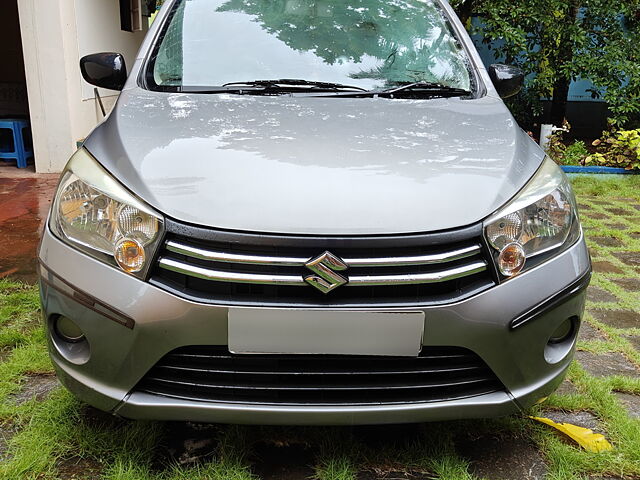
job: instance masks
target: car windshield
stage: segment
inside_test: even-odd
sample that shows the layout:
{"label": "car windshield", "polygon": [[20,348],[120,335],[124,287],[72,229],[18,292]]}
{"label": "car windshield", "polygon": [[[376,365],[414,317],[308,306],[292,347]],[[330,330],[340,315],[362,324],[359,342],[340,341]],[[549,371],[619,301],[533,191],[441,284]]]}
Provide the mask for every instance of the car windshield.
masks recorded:
{"label": "car windshield", "polygon": [[435,0],[177,0],[154,49],[147,75],[148,87],[169,91],[182,91],[190,88],[220,86],[233,82],[250,82],[258,80],[291,79],[346,85],[368,90],[386,89],[417,82],[433,84],[465,90],[471,90],[471,78],[468,59],[443,10]]}

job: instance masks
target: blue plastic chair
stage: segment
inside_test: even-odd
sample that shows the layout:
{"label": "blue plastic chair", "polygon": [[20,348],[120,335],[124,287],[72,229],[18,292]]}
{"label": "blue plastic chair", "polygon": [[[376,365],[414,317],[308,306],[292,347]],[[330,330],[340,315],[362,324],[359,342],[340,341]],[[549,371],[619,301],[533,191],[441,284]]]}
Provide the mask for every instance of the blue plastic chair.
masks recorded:
{"label": "blue plastic chair", "polygon": [[27,158],[33,158],[33,150],[26,145],[25,129],[30,136],[30,126],[29,121],[20,119],[0,119],[0,130],[11,130],[12,143],[8,142],[3,142],[0,146],[0,159],[16,159],[18,168],[27,168]]}

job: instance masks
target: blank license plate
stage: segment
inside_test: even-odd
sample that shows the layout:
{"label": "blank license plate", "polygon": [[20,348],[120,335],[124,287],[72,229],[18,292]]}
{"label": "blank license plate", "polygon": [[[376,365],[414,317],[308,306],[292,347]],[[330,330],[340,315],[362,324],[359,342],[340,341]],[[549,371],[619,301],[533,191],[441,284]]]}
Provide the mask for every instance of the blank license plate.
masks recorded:
{"label": "blank license plate", "polygon": [[399,356],[416,357],[420,353],[425,320],[424,312],[359,312],[230,308],[228,315],[228,343],[230,352],[240,354],[333,354],[356,355]]}

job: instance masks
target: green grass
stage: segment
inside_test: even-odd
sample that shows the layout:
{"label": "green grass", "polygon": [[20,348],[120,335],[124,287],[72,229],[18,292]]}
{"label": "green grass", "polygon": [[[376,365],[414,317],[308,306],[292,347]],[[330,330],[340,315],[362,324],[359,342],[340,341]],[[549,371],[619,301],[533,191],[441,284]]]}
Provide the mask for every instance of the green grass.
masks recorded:
{"label": "green grass", "polygon": [[[468,461],[461,456],[457,447],[460,439],[470,437],[501,437],[527,439],[541,451],[552,480],[584,479],[590,476],[614,475],[640,479],[640,420],[631,419],[612,391],[640,394],[640,380],[624,377],[594,378],[575,362],[568,376],[576,389],[576,394],[551,396],[546,403],[533,409],[529,414],[542,414],[548,408],[592,412],[598,418],[615,450],[598,454],[589,453],[566,441],[547,427],[532,421],[524,415],[494,420],[436,423],[403,429],[383,427],[373,429],[218,426],[211,430],[214,441],[206,460],[187,467],[168,460],[165,447],[172,434],[172,425],[160,422],[132,422],[100,414],[79,402],[63,389],[56,390],[43,401],[32,400],[17,406],[12,399],[28,375],[51,373],[38,310],[38,293],[36,287],[0,279],[0,434],[0,479],[14,480],[31,479],[47,480],[59,478],[60,460],[70,458],[87,462],[100,472],[101,478],[113,480],[258,480],[255,451],[261,442],[277,445],[301,445],[312,453],[312,467],[318,480],[355,480],[359,471],[381,472],[410,470],[446,480],[474,479]],[[640,211],[632,206],[640,203],[640,176],[606,178],[583,177],[572,180],[580,203],[590,207],[582,211],[582,220],[594,260],[610,262],[622,271],[618,274],[594,273],[592,284],[616,296],[617,303],[588,303],[588,309],[624,309],[640,313],[640,296],[617,285],[613,280],[640,276],[640,270],[624,264],[614,254],[625,251],[640,251],[640,226]],[[619,352],[640,366],[640,355],[629,342],[629,335],[640,335],[640,329],[621,330],[599,322],[588,312],[585,321],[603,333],[603,340],[580,342],[580,348],[594,353]],[[601,247],[592,239],[606,236],[617,238],[623,243],[618,247]],[[612,216],[602,201],[610,202],[626,214]],[[1,442],[3,437],[10,437],[4,454]],[[612,227],[617,224],[626,226],[623,231]]]}

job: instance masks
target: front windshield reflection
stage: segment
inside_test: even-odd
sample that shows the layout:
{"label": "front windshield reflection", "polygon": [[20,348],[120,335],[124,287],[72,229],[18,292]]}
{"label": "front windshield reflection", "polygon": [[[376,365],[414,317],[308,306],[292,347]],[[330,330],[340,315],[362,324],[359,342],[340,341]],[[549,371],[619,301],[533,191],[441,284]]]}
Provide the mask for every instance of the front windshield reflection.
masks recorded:
{"label": "front windshield reflection", "polygon": [[182,0],[177,6],[159,46],[153,69],[153,79],[158,86],[212,86],[239,81],[288,78],[351,84],[368,89],[387,88],[410,82],[432,82],[469,90],[471,84],[466,54],[455,37],[440,7],[431,0],[359,0],[344,2],[304,0]]}

